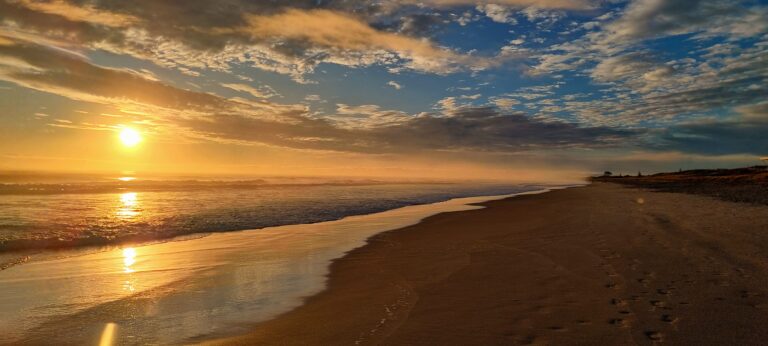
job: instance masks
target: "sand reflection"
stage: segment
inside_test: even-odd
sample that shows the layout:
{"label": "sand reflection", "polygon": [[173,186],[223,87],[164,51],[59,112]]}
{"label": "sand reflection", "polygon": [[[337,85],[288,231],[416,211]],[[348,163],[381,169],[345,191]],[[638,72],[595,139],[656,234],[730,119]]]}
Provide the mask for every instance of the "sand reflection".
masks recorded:
{"label": "sand reflection", "polygon": [[122,252],[123,256],[123,272],[128,274],[123,282],[122,286],[123,290],[131,292],[135,292],[134,281],[133,283],[134,278],[131,274],[135,272],[135,270],[132,266],[136,263],[136,258],[137,254],[136,249],[131,247],[132,248],[124,248]]}
{"label": "sand reflection", "polygon": [[120,205],[116,213],[117,217],[121,219],[130,219],[134,218],[140,214],[139,208],[139,204],[138,193],[133,192],[126,193],[120,194]]}
{"label": "sand reflection", "polygon": [[135,272],[131,265],[135,264],[136,260],[136,252],[135,248],[127,248],[123,249],[123,258],[124,270],[126,273],[130,273]]}

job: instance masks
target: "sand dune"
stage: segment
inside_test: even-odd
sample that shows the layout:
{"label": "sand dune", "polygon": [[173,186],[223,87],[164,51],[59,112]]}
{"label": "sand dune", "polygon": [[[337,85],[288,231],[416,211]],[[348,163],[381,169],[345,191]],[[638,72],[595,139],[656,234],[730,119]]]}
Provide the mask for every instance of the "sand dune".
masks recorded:
{"label": "sand dune", "polygon": [[590,186],[490,202],[487,209],[436,215],[415,226],[380,234],[332,265],[328,289],[308,300],[306,304],[273,320],[256,325],[248,335],[215,341],[221,344],[335,345],[340,344],[434,345],[557,344],[623,345],[627,344],[758,345],[768,338],[768,207],[733,203],[695,195],[653,192],[607,183],[596,183]]}

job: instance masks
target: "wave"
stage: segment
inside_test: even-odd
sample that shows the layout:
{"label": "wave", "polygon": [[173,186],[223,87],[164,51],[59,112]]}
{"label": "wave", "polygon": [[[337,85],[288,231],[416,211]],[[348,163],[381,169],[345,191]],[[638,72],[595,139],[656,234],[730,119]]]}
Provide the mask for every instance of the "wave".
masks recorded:
{"label": "wave", "polygon": [[335,220],[349,216],[375,213],[410,205],[435,203],[459,197],[501,195],[540,189],[540,185],[448,184],[395,184],[379,182],[341,182],[318,184],[272,184],[259,181],[206,182],[196,181],[178,182],[143,182],[118,191],[112,182],[106,187],[99,184],[49,184],[59,192],[8,193],[0,199],[0,252],[87,247],[158,241],[186,235],[233,231],[296,224],[304,224]]}
{"label": "wave", "polygon": [[183,191],[213,189],[257,189],[266,187],[287,186],[347,186],[401,184],[454,184],[450,182],[431,181],[427,182],[397,182],[368,179],[337,179],[329,180],[325,179],[291,178],[238,180],[121,180],[117,177],[116,181],[100,181],[53,183],[0,183],[0,195],[33,195],[58,194],[120,193],[129,190],[135,192],[166,191]]}

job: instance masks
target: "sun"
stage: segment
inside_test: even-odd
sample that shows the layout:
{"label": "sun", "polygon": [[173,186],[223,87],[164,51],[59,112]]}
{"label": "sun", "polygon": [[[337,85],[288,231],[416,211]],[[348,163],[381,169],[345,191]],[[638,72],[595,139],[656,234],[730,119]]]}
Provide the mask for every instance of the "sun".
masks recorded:
{"label": "sun", "polygon": [[123,145],[127,147],[133,147],[140,143],[142,140],[141,134],[136,130],[129,128],[123,128],[119,135],[119,137]]}

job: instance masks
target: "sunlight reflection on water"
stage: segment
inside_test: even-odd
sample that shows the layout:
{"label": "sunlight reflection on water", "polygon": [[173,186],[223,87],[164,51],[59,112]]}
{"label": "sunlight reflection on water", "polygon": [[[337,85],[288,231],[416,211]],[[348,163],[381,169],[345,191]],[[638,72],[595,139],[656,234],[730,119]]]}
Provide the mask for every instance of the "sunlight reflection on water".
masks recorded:
{"label": "sunlight reflection on water", "polygon": [[134,271],[134,269],[130,267],[136,262],[136,252],[135,248],[127,248],[123,249],[123,256],[124,272],[129,273],[135,272]]}
{"label": "sunlight reflection on water", "polygon": [[[112,344],[183,344],[202,336],[222,335],[236,332],[246,324],[258,323],[300,306],[306,298],[323,290],[331,261],[360,246],[373,234],[414,224],[425,217],[441,212],[478,209],[475,203],[494,198],[477,197],[459,199],[435,204],[411,206],[374,214],[353,216],[329,222],[291,225],[239,232],[219,233],[191,240],[140,245],[84,255],[30,263],[0,272],[0,344],[23,344],[25,340],[57,340],[59,344],[83,344],[85,333],[90,338],[100,334]],[[142,209],[152,200],[142,193]],[[122,203],[115,195],[111,195],[111,203]],[[130,202],[138,199],[129,194],[126,200]],[[110,320],[120,324],[105,325]],[[77,329],[66,328],[77,324]],[[62,324],[50,322],[67,321]]]}
{"label": "sunlight reflection on water", "polygon": [[30,247],[47,247],[53,244],[69,245],[74,240],[97,244],[117,242],[122,239],[157,239],[175,235],[260,228],[288,224],[312,223],[336,219],[349,215],[368,214],[407,205],[429,203],[444,199],[466,195],[487,195],[517,191],[521,187],[496,185],[402,184],[333,186],[329,185],[305,186],[276,186],[221,182],[168,182],[160,181],[144,185],[127,183],[116,186],[98,183],[84,184],[83,190],[78,190],[67,184],[49,186],[50,191],[62,191],[55,193],[3,195],[3,183],[0,187],[0,242],[11,239],[28,240]]}
{"label": "sunlight reflection on water", "polygon": [[116,213],[117,217],[124,220],[128,220],[137,217],[140,213],[139,208],[138,210],[139,205],[138,194],[133,192],[126,193],[120,194],[120,205]]}
{"label": "sunlight reflection on water", "polygon": [[136,271],[132,267],[136,262],[137,250],[134,247],[124,248],[122,252],[123,256],[123,270],[126,275],[126,277],[121,288],[125,291],[134,292],[135,290],[134,281],[134,277],[132,274]]}

